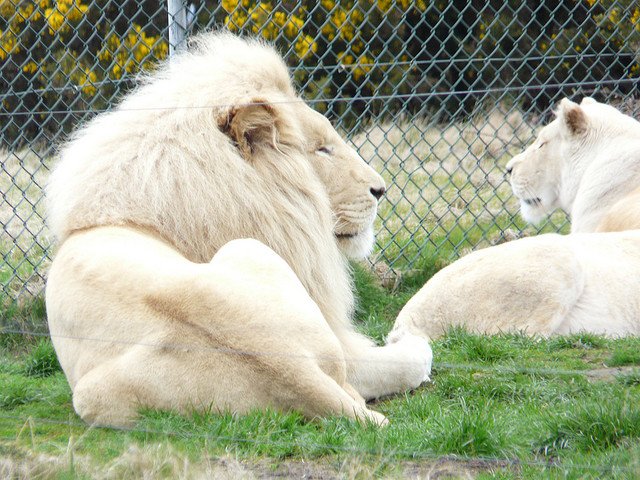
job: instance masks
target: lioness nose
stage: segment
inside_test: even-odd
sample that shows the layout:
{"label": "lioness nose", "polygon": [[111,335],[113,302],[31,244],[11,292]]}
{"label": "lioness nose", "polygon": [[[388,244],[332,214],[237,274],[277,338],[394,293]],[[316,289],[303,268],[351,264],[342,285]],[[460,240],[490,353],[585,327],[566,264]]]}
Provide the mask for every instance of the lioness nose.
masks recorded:
{"label": "lioness nose", "polygon": [[505,176],[507,175],[511,175],[513,171],[514,166],[516,162],[514,160],[516,159],[512,159],[506,164],[505,171]]}
{"label": "lioness nose", "polygon": [[379,188],[373,188],[375,187],[370,188],[370,192],[375,198],[379,200],[385,192],[385,188],[384,186]]}
{"label": "lioness nose", "polygon": [[511,175],[513,171],[514,167],[519,161],[519,155],[517,155],[507,162],[506,166],[505,167],[505,176],[507,175]]}

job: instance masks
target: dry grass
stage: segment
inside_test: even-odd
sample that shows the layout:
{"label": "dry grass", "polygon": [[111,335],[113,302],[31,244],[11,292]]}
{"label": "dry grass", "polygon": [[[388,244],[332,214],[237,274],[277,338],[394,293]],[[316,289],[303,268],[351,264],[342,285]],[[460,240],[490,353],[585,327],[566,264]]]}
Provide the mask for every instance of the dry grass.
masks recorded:
{"label": "dry grass", "polygon": [[34,449],[13,447],[4,458],[0,458],[0,478],[24,479],[87,478],[98,480],[159,479],[194,480],[214,478],[240,480],[262,478],[244,464],[232,458],[210,458],[204,451],[196,461],[179,451],[169,443],[150,444],[141,446],[132,444],[120,455],[105,464],[90,456],[74,454],[74,444],[82,440],[71,440],[68,450],[57,455],[52,454],[34,453]]}
{"label": "dry grass", "polygon": [[230,480],[252,480],[262,478],[303,478],[348,479],[374,478],[384,472],[383,478],[474,478],[476,473],[501,466],[490,462],[459,460],[444,457],[439,460],[397,461],[391,466],[388,459],[351,456],[341,461],[326,462],[319,459],[308,460],[258,459],[252,460],[235,458],[231,456],[213,457],[203,450],[197,455],[187,455],[167,442],[141,445],[131,443],[123,453],[107,463],[102,463],[89,456],[74,453],[74,444],[82,440],[72,440],[67,450],[56,455],[51,454],[35,453],[35,449],[15,446],[5,447],[4,458],[0,458],[0,478],[9,478],[17,480],[72,478],[90,478],[96,480],[156,479],[201,480],[212,478]]}
{"label": "dry grass", "polygon": [[319,459],[301,460],[269,459],[238,459],[231,456],[213,457],[203,450],[197,455],[187,455],[167,442],[141,445],[131,443],[124,452],[109,462],[102,463],[89,456],[74,453],[74,444],[82,441],[72,439],[67,450],[56,455],[52,454],[35,453],[35,449],[15,446],[5,447],[4,458],[0,458],[0,478],[9,478],[17,480],[72,478],[90,478],[96,480],[156,479],[201,480],[212,478],[230,480],[251,480],[263,478],[297,478],[356,479],[381,477],[390,479],[423,478],[474,478],[479,472],[508,467],[506,463],[478,460],[455,459],[445,456],[439,459],[389,462],[389,459],[351,456],[339,461],[334,460],[330,462]]}

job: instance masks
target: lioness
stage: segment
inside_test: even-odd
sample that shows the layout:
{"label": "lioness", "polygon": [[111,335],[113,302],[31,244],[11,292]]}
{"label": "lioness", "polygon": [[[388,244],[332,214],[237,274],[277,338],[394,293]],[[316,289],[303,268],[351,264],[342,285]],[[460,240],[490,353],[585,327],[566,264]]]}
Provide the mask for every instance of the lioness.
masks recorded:
{"label": "lioness", "polygon": [[[408,333],[420,334],[428,338],[438,337],[453,326],[460,326],[477,333],[494,333],[513,330],[542,335],[561,334],[582,331],[612,335],[634,335],[640,333],[640,230],[613,233],[588,233],[563,236],[551,234],[522,239],[473,252],[437,273],[402,309],[389,336],[389,342]],[[639,195],[635,189],[640,182],[640,124],[612,108],[586,98],[578,105],[566,99],[560,103],[555,120],[542,129],[534,143],[508,163],[513,190],[520,200],[523,217],[534,222],[558,206],[571,211],[572,232],[592,232],[596,230],[625,230],[639,227],[636,203]]]}
{"label": "lioness", "polygon": [[383,424],[386,417],[366,407],[364,399],[414,388],[428,378],[432,355],[427,341],[412,334],[380,348],[352,327],[353,293],[346,256],[363,257],[371,250],[378,197],[384,193],[384,181],[347,145],[324,117],[310,108],[295,94],[285,62],[270,46],[224,34],[207,34],[195,39],[193,49],[178,56],[129,94],[115,110],[99,115],[79,130],[64,148],[48,185],[49,222],[61,244],[49,272],[46,294],[47,313],[53,343],[72,390],[75,410],[86,422],[124,426],[134,421],[140,407],[178,410],[211,409],[242,413],[255,408],[298,409],[308,417],[342,414]]}
{"label": "lioness", "polygon": [[620,112],[616,109],[587,97],[579,105],[567,99],[561,101],[554,121],[543,128],[531,146],[511,160],[506,167],[514,194],[519,198],[523,219],[535,223],[559,206],[571,214],[571,232],[617,231],[640,228],[640,131],[640,122]]}

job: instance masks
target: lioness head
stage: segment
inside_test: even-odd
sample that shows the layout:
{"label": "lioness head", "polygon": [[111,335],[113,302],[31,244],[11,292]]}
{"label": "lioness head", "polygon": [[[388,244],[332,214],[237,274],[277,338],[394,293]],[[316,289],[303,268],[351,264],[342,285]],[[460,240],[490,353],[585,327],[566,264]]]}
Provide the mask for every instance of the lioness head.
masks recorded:
{"label": "lioness head", "polygon": [[594,154],[594,150],[607,138],[612,129],[619,129],[629,121],[636,122],[612,107],[597,102],[593,99],[586,97],[578,104],[564,98],[555,112],[555,119],[543,128],[535,140],[526,150],[509,161],[505,170],[510,176],[510,182],[513,192],[519,199],[523,218],[530,222],[537,222],[558,207],[570,211],[573,204],[580,179]]}

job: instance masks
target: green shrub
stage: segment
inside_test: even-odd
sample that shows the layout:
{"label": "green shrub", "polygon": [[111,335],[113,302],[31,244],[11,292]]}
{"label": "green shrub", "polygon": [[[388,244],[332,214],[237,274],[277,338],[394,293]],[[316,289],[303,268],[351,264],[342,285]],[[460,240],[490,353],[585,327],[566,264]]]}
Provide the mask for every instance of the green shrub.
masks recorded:
{"label": "green shrub", "polygon": [[49,340],[40,340],[36,346],[30,351],[25,361],[24,371],[25,375],[33,377],[44,377],[49,376],[61,370],[54,347]]}

